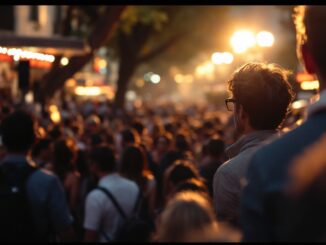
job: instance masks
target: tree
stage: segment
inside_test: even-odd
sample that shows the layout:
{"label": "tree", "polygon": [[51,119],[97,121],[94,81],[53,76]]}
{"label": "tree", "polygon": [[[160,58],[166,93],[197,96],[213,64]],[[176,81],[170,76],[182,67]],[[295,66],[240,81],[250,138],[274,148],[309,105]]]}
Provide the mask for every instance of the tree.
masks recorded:
{"label": "tree", "polygon": [[[112,6],[104,8],[103,6],[69,6],[67,10],[67,18],[64,23],[66,27],[63,28],[65,35],[72,33],[81,36],[86,36],[89,41],[91,48],[91,52],[82,57],[73,57],[67,67],[60,67],[59,63],[60,57],[57,58],[53,68],[45,78],[46,83],[43,91],[48,93],[49,97],[53,95],[55,91],[63,86],[66,79],[70,77],[91,59],[93,52],[102,45],[107,44],[113,52],[113,56],[119,60],[119,65],[117,87],[114,103],[116,108],[124,109],[125,96],[130,80],[137,70],[141,65],[151,63],[160,67],[162,73],[166,72],[171,65],[177,65],[189,68],[189,61],[200,52],[216,50],[218,47],[222,48],[225,42],[223,33],[225,32],[225,21],[228,7],[220,6],[128,6],[122,14],[124,7]],[[114,23],[119,24],[109,43]],[[79,28],[72,29],[70,24],[73,19]],[[91,32],[87,31],[94,22],[96,31]],[[103,12],[100,16],[104,20],[96,20],[101,8]],[[99,38],[92,33],[102,33]],[[121,21],[118,20],[122,12]],[[107,20],[110,24],[104,24]],[[94,38],[98,40],[93,42]]]}
{"label": "tree", "polygon": [[223,47],[224,43],[223,38],[217,38],[223,34],[223,29],[220,29],[225,23],[227,7],[217,6],[158,6],[136,6],[130,8],[125,12],[119,29],[118,29],[115,41],[112,45],[118,48],[119,66],[116,96],[114,101],[117,108],[124,108],[125,96],[128,85],[132,76],[141,65],[150,63],[154,66],[159,67],[162,73],[166,73],[172,64],[185,67],[189,66],[189,61],[200,52],[211,51],[219,47]]}
{"label": "tree", "polygon": [[[94,23],[94,27],[89,33],[86,39],[87,43],[89,47],[89,52],[82,56],[75,56],[70,59],[69,65],[64,67],[60,66],[61,55],[57,56],[51,70],[46,74],[43,78],[45,82],[41,88],[42,94],[45,96],[41,99],[44,101],[45,97],[49,97],[53,96],[56,91],[64,86],[65,81],[69,78],[73,76],[75,72],[79,71],[82,67],[90,61],[94,54],[94,51],[105,44],[112,36],[115,27],[120,17],[126,6],[108,6],[98,10],[100,13],[100,17],[97,18],[96,23],[93,18],[89,21]],[[63,34],[68,35],[73,31],[70,27],[70,24],[73,18],[73,12],[76,8],[73,6],[69,6],[67,12],[67,17],[63,23]]]}

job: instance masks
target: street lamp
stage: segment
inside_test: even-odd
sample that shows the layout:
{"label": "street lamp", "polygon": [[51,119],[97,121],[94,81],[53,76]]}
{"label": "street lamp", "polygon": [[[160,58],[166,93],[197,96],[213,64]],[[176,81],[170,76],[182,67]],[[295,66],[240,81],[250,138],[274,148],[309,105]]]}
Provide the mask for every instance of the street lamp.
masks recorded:
{"label": "street lamp", "polygon": [[266,31],[263,31],[259,32],[256,36],[256,40],[258,45],[262,47],[271,47],[274,43],[274,35],[270,32]]}
{"label": "street lamp", "polygon": [[216,65],[227,64],[231,64],[233,62],[234,58],[232,53],[228,52],[222,52],[224,53],[218,52],[216,52],[212,54],[211,58],[212,62]]}
{"label": "street lamp", "polygon": [[253,47],[257,45],[260,47],[269,47],[273,46],[275,40],[274,36],[271,32],[265,31],[261,31],[255,35],[251,32],[246,30],[239,30],[241,31],[236,31],[232,36],[230,40],[231,45],[235,53],[241,54],[242,53],[246,52],[248,49]]}
{"label": "street lamp", "polygon": [[252,32],[245,30],[242,30],[235,32],[232,36],[230,41],[233,48],[234,52],[239,54],[243,53],[248,49],[254,46],[256,42],[255,37]]}

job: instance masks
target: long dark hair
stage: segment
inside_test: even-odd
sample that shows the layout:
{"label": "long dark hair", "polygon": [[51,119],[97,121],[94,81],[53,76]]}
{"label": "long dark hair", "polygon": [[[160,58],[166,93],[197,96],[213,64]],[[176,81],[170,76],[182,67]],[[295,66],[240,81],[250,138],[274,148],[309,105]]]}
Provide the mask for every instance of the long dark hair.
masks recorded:
{"label": "long dark hair", "polygon": [[53,158],[54,172],[57,174],[61,181],[64,181],[65,178],[67,173],[71,171],[75,171],[76,170],[75,159],[76,155],[76,151],[75,146],[73,140],[64,138],[65,139],[60,139],[54,143],[54,154]]}
{"label": "long dark hair", "polygon": [[128,146],[123,152],[121,159],[119,170],[120,174],[131,180],[135,181],[139,186],[143,191],[146,185],[146,175],[149,171],[148,168],[147,159],[144,151],[141,147],[137,146]]}

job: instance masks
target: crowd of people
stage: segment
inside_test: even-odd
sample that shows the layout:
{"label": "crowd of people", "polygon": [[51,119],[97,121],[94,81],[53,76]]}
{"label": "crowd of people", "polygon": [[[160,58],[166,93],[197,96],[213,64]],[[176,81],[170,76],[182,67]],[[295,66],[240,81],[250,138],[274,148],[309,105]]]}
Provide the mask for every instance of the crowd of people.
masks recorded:
{"label": "crowd of people", "polygon": [[[324,178],[326,158],[323,153],[325,137],[320,139],[326,129],[324,79],[326,75],[326,38],[319,32],[326,15],[326,8],[321,6],[296,7],[296,24],[298,43],[298,53],[303,60],[308,72],[317,75],[320,83],[320,99],[308,107],[308,116],[302,125],[298,125],[291,115],[291,105],[295,95],[288,80],[289,72],[278,65],[263,63],[247,63],[231,74],[228,82],[230,97],[225,100],[226,111],[210,105],[202,106],[194,105],[181,108],[172,104],[160,105],[145,105],[132,111],[120,113],[116,111],[110,101],[80,101],[74,98],[62,101],[57,105],[61,120],[54,120],[49,105],[39,109],[36,105],[14,104],[6,98],[1,99],[0,126],[1,143],[0,150],[0,194],[4,190],[6,177],[22,172],[20,178],[25,179],[23,187],[26,193],[30,215],[29,230],[24,232],[6,225],[0,236],[1,241],[21,240],[62,242],[66,241],[107,242],[119,240],[141,242],[194,242],[279,241],[325,241],[324,228],[323,195],[326,189]],[[132,233],[119,229],[135,214],[143,220],[143,226]],[[6,222],[10,217],[2,215],[0,210],[0,222]],[[2,213],[9,206],[1,203]],[[11,186],[12,192],[18,192]]]}

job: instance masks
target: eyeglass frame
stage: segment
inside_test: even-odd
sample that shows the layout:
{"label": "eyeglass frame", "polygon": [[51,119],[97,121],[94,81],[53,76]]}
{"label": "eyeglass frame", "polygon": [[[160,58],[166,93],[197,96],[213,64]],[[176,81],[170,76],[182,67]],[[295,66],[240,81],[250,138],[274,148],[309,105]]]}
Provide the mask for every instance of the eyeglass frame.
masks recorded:
{"label": "eyeglass frame", "polygon": [[229,108],[228,103],[236,103],[237,101],[233,98],[228,98],[226,99],[225,100],[225,104],[228,111],[232,111],[234,110],[230,109],[230,106]]}

